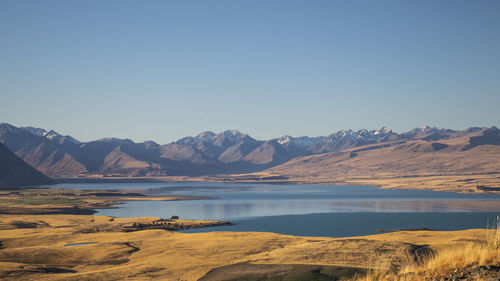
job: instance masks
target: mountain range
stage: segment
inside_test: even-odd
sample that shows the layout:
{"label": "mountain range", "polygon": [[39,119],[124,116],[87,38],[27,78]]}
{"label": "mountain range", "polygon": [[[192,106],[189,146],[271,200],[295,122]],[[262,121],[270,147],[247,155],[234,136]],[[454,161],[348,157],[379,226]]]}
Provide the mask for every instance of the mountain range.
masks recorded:
{"label": "mountain range", "polygon": [[335,174],[345,176],[353,175],[379,178],[383,175],[403,175],[409,177],[415,175],[440,175],[464,173],[500,173],[500,130],[495,127],[491,127],[472,134],[458,133],[453,133],[450,138],[438,138],[434,135],[416,139],[390,141],[377,144],[366,145],[347,149],[341,151],[296,158],[267,170],[268,172],[283,176],[315,174],[319,176],[327,174]]}
{"label": "mountain range", "polygon": [[0,141],[23,160],[40,171],[52,177],[72,177],[98,175],[109,176],[193,176],[223,174],[236,174],[256,172],[272,168],[279,169],[280,165],[286,165],[290,160],[297,161],[303,157],[310,157],[343,151],[358,147],[398,143],[402,144],[412,141],[418,141],[428,145],[432,149],[444,149],[436,142],[462,138],[471,138],[470,145],[474,145],[471,137],[488,130],[494,131],[498,128],[483,128],[475,127],[460,131],[425,126],[400,134],[384,127],[378,130],[342,130],[323,137],[296,137],[288,136],[267,140],[257,140],[248,135],[235,130],[230,130],[219,133],[204,132],[192,137],[186,137],[165,145],[161,145],[152,141],[136,143],[128,139],[106,138],[88,142],[82,142],[70,136],[62,135],[54,131],[30,127],[17,127],[3,122],[0,126]]}
{"label": "mountain range", "polygon": [[235,176],[239,181],[247,179],[255,180],[276,179],[296,182],[354,184],[363,184],[374,185],[390,188],[400,188],[423,189],[463,192],[500,192],[500,130],[495,127],[479,129],[475,128],[460,132],[436,130],[427,128],[427,134],[418,129],[405,134],[405,138],[384,142],[353,147],[336,152],[297,157],[285,163],[257,173]]}
{"label": "mountain range", "polygon": [[29,165],[27,164],[13,153],[6,147],[0,143],[0,189],[5,188],[12,188],[25,186],[51,184],[55,183],[51,179],[47,177]]}

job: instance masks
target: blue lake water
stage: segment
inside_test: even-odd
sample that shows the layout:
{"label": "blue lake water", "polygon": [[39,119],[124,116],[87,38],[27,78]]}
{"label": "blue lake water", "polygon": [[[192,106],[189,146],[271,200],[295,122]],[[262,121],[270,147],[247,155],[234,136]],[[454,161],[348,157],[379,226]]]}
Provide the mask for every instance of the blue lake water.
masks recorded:
{"label": "blue lake water", "polygon": [[229,231],[262,231],[305,236],[332,236],[336,237],[373,234],[379,232],[422,227],[440,230],[455,230],[473,228],[484,228],[500,214],[500,196],[489,194],[464,194],[415,190],[387,190],[364,186],[286,185],[232,183],[124,182],[122,183],[82,183],[60,184],[53,186],[62,188],[119,190],[139,192],[151,195],[182,195],[209,196],[213,199],[173,201],[132,201],[118,205],[119,208],[98,210],[97,215],[121,217],[142,217],[146,216],[165,217],[176,215],[184,219],[202,219],[229,220],[236,225],[187,230],[184,232]]}
{"label": "blue lake water", "polygon": [[85,243],[81,243],[69,244],[63,245],[66,247],[73,247],[82,246],[95,244],[95,242],[87,242]]}

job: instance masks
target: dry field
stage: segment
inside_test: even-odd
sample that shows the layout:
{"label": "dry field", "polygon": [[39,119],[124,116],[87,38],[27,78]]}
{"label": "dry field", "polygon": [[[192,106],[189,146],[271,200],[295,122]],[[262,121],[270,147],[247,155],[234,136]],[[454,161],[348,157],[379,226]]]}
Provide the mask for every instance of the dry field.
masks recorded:
{"label": "dry field", "polygon": [[430,254],[421,261],[411,261],[398,268],[391,268],[391,262],[390,258],[383,258],[379,260],[379,267],[368,271],[368,273],[356,279],[358,281],[394,281],[398,280],[413,281],[436,280],[500,280],[500,217],[487,232],[486,241],[454,245],[450,245]]}
{"label": "dry field", "polygon": [[[7,280],[198,280],[206,275],[212,277],[204,280],[225,280],[215,278],[231,271],[234,277],[244,267],[247,273],[270,264],[270,270],[282,275],[293,267],[297,271],[306,270],[308,266],[316,266],[319,273],[344,269],[350,269],[345,274],[362,273],[364,268],[378,268],[380,257],[390,257],[391,267],[398,268],[420,261],[432,253],[445,249],[484,244],[488,239],[488,230],[482,229],[448,232],[426,231],[403,231],[363,237],[339,238],[298,237],[269,233],[250,233],[216,232],[191,234],[160,230],[148,230],[129,232],[120,231],[122,225],[140,221],[146,223],[157,218],[123,219],[99,216],[73,215],[1,215],[0,220],[0,276]],[[64,246],[76,243],[94,243],[88,245],[69,247]],[[185,223],[203,223],[183,221]],[[282,268],[281,274],[276,268]]]}

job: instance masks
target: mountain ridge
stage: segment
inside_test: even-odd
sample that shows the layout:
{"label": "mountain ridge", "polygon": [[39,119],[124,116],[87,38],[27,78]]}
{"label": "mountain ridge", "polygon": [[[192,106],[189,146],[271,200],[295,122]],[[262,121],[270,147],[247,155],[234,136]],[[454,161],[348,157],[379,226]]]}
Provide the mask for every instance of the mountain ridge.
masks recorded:
{"label": "mountain ridge", "polygon": [[326,136],[314,137],[293,137],[288,135],[267,140],[258,140],[237,130],[228,130],[218,133],[206,131],[194,136],[189,136],[164,145],[151,141],[136,143],[129,139],[107,138],[86,142],[81,142],[69,136],[64,136],[52,130],[30,127],[17,127],[3,122],[0,126],[0,141],[30,165],[53,177],[69,177],[95,175],[114,176],[198,176],[203,175],[249,173],[262,171],[285,163],[293,158],[340,151],[361,146],[395,141],[422,140],[427,142],[457,138],[472,135],[487,128],[472,127],[461,131],[424,126],[399,134],[386,127],[376,130],[341,130]]}
{"label": "mountain ridge", "polygon": [[0,189],[11,188],[16,188],[24,186],[32,186],[50,184],[55,184],[52,180],[37,170],[26,163],[12,152],[4,145],[0,142]]}
{"label": "mountain ridge", "polygon": [[398,188],[425,189],[464,192],[500,192],[500,130],[494,126],[470,133],[456,132],[447,132],[447,138],[436,139],[433,133],[414,139],[403,139],[354,147],[340,151],[297,157],[287,162],[270,168],[261,172],[240,176],[240,181],[245,178],[255,180],[270,178],[277,178],[291,182],[319,183],[358,184],[376,185],[388,188]]}

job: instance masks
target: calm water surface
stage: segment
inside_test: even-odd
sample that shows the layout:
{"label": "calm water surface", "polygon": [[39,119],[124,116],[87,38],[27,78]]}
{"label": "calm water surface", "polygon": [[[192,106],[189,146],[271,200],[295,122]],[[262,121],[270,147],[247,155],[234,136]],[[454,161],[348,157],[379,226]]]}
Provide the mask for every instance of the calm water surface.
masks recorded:
{"label": "calm water surface", "polygon": [[95,242],[88,242],[86,243],[81,243],[69,244],[63,245],[66,247],[73,247],[82,246],[95,244]]}
{"label": "calm water surface", "polygon": [[454,230],[472,228],[483,228],[500,214],[500,196],[484,194],[460,194],[454,193],[411,190],[384,190],[373,187],[358,186],[290,185],[220,183],[193,183],[153,182],[127,183],[82,183],[60,184],[52,186],[60,188],[121,190],[139,192],[151,195],[185,195],[210,196],[214,199],[175,201],[132,201],[119,205],[119,208],[98,210],[98,215],[121,217],[142,217],[146,216],[167,217],[176,215],[184,219],[205,219],[228,220],[236,224],[234,226],[218,227],[189,230],[184,232],[229,231],[267,231],[294,235],[317,236],[347,236],[372,234],[377,232],[420,227],[443,230]]}

